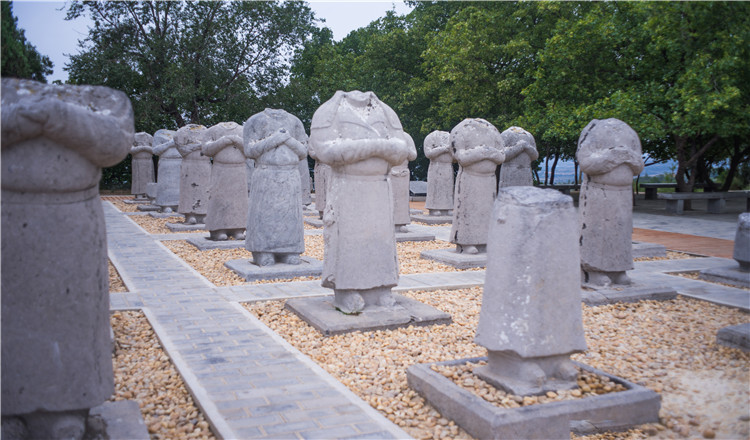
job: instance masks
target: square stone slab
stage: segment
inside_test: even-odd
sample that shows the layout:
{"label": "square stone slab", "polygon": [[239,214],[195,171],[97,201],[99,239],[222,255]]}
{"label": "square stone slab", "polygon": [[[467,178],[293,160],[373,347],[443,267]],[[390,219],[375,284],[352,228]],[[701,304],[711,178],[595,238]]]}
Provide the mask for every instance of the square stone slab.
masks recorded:
{"label": "square stone slab", "polygon": [[717,342],[718,344],[742,350],[746,352],[750,352],[750,322],[738,325],[730,326],[720,329],[717,333]]}
{"label": "square stone slab", "polygon": [[412,215],[411,218],[412,221],[419,222],[430,225],[443,224],[452,224],[452,216],[435,216],[423,214],[420,213],[419,215]]}
{"label": "square stone slab", "polygon": [[150,217],[158,218],[175,217],[179,217],[184,218],[184,214],[180,214],[175,211],[170,213],[160,212],[149,212]]}
{"label": "square stone slab", "polygon": [[245,240],[225,240],[221,241],[209,239],[207,236],[201,236],[199,237],[191,237],[187,239],[187,242],[193,245],[202,251],[212,249],[230,249],[243,248],[245,244]]}
{"label": "square stone slab", "polygon": [[396,242],[419,241],[431,241],[435,240],[435,235],[426,233],[412,231],[408,230],[408,225],[406,232],[395,232]]}
{"label": "square stone slab", "polygon": [[723,283],[742,288],[750,288],[750,272],[744,272],[739,269],[739,264],[735,262],[733,266],[729,266],[702,270],[699,274],[699,278],[704,280]]}
{"label": "square stone slab", "polygon": [[408,384],[431,404],[445,417],[454,421],[475,438],[511,438],[568,439],[570,430],[579,435],[612,430],[624,430],[639,424],[658,422],[661,397],[654,391],[579,363],[575,364],[582,369],[606,377],[624,386],[627,390],[597,396],[540,404],[509,409],[498,407],[457,385],[450,379],[431,369],[431,365],[460,365],[470,362],[477,362],[487,358],[474,358],[428,364],[415,364],[406,369]]}
{"label": "square stone slab", "polygon": [[[91,409],[88,416],[87,425],[87,435],[92,435],[92,438],[127,439],[138,440],[148,440],[150,437],[137,402],[133,400],[125,400],[121,401],[109,401]],[[98,434],[102,437],[95,437],[94,434]]]}
{"label": "square stone slab", "polygon": [[444,264],[452,266],[458,269],[464,269],[486,267],[487,261],[487,253],[469,254],[460,254],[456,252],[454,248],[427,250],[420,253],[420,258],[437,261]]}
{"label": "square stone slab", "polygon": [[323,220],[319,218],[315,217],[305,217],[304,220],[305,223],[316,228],[322,228],[323,226]]}
{"label": "square stone slab", "polygon": [[337,310],[333,304],[333,296],[291,299],[286,302],[285,307],[294,313],[325,336],[329,336],[357,331],[370,331],[392,329],[411,326],[421,326],[443,324],[450,324],[452,320],[449,314],[443,312],[433,307],[395,293],[393,295],[397,305],[393,308],[369,306],[362,312],[356,315],[347,315]]}
{"label": "square stone slab", "polygon": [[607,287],[602,287],[585,284],[583,284],[581,292],[583,302],[589,306],[594,306],[618,303],[630,303],[645,300],[665,301],[676,298],[677,292],[670,287],[664,286],[656,286],[632,284],[627,286]]}
{"label": "square stone slab", "polygon": [[633,242],[632,247],[632,254],[633,258],[647,258],[666,257],[667,253],[666,247],[662,245],[653,243],[637,242]]}
{"label": "square stone slab", "polygon": [[134,204],[141,205],[139,204],[148,205],[152,202],[147,198],[139,198],[135,199],[131,199],[123,200],[123,203],[128,204]]}
{"label": "square stone slab", "polygon": [[205,224],[198,223],[194,224],[178,223],[166,223],[166,227],[171,231],[175,232],[196,231],[205,230]]}
{"label": "square stone slab", "polygon": [[[136,207],[139,211],[148,212],[158,212],[161,208],[161,207],[157,205],[147,204],[140,204]],[[144,202],[139,202],[142,203]]]}
{"label": "square stone slab", "polygon": [[297,265],[287,264],[276,264],[268,266],[258,266],[252,263],[252,259],[237,259],[226,261],[225,266],[236,273],[247,281],[251,281],[271,279],[290,279],[295,277],[318,276],[322,274],[323,263],[317,259],[305,256],[300,256],[301,263]]}

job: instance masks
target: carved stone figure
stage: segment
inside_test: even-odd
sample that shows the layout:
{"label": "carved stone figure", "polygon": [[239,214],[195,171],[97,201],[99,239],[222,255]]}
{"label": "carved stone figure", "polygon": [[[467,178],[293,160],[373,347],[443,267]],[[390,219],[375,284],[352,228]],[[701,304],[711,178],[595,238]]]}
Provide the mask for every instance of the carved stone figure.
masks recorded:
{"label": "carved stone figure", "polygon": [[307,136],[301,121],[286,111],[268,108],[252,116],[244,123],[244,156],[255,160],[255,168],[252,176],[247,224],[246,249],[252,252],[254,263],[259,266],[271,265],[275,263],[300,264],[299,255],[304,252],[304,232],[302,214],[301,185],[299,167],[300,160],[307,156]]}
{"label": "carved stone figure", "polygon": [[244,240],[248,206],[246,169],[245,156],[243,150],[243,139],[242,126],[234,122],[223,122],[208,128],[206,141],[202,147],[202,155],[213,158],[209,194],[205,224],[212,240],[226,240],[230,236],[239,240]]}
{"label": "carved stone figure", "polygon": [[506,157],[501,166],[498,185],[499,188],[515,186],[533,186],[533,180],[531,166],[531,162],[537,159],[539,155],[536,149],[535,141],[532,135],[522,128],[513,126],[501,133],[504,144],[503,152]]}
{"label": "carved stone figure", "polygon": [[147,184],[155,182],[152,144],[154,139],[150,134],[143,132],[135,133],[134,145],[130,148],[130,153],[132,157],[131,168],[132,173],[131,194],[135,195],[136,199],[147,199]]}
{"label": "carved stone figure", "polygon": [[388,176],[390,168],[403,162],[415,154],[414,147],[409,141],[395,112],[370,92],[353,91],[349,92],[337,91],[333,97],[319,107],[312,118],[310,143],[315,158],[331,167],[331,180],[327,188],[326,205],[324,216],[325,255],[322,286],[334,289],[334,305],[344,313],[355,313],[372,306],[392,307],[395,303],[390,289],[398,283],[398,267],[392,206]]}
{"label": "carved stone figure", "polygon": [[476,118],[464,120],[451,130],[450,135],[454,158],[460,164],[455,188],[453,220],[450,239],[456,245],[456,253],[476,254],[485,252],[487,236],[492,207],[497,191],[497,184],[495,173],[496,167],[504,161],[503,141],[499,131],[488,121]]}
{"label": "carved stone figure", "polygon": [[734,245],[733,257],[739,264],[740,271],[750,272],[750,213],[741,213],[738,219],[738,222]]}
{"label": "carved stone figure", "polygon": [[474,342],[488,348],[488,365],[474,372],[492,384],[514,394],[523,396],[576,387],[577,372],[569,356],[586,349],[582,320],[580,286],[578,271],[578,244],[576,239],[577,217],[572,198],[554,190],[545,190],[529,186],[501,188],[494,206],[488,241],[488,261],[479,322]]}
{"label": "carved stone figure", "polygon": [[323,163],[314,156],[313,155],[313,151],[311,148],[310,152],[310,156],[315,160],[314,173],[315,197],[315,209],[319,212],[319,216],[322,220],[326,202],[327,193],[326,189],[330,178],[331,169],[329,165]]}
{"label": "carved stone figure", "polygon": [[639,138],[635,131],[624,122],[613,118],[604,120],[592,120],[583,130],[578,142],[577,159],[584,174],[579,201],[580,221],[581,272],[582,282],[599,286],[630,283],[625,271],[633,269],[632,244],[632,177],[640,173],[644,166]]}
{"label": "carved stone figure", "polygon": [[408,142],[412,147],[410,151],[410,155],[401,163],[391,168],[390,177],[393,201],[394,223],[397,232],[407,232],[406,227],[410,222],[409,190],[410,174],[408,166],[408,162],[416,159],[417,155],[413,139],[408,133],[404,133]]}
{"label": "carved stone figure", "polygon": [[443,131],[433,131],[424,138],[424,154],[430,161],[427,177],[428,186],[425,206],[431,216],[447,216],[453,207],[454,185],[453,158],[449,132]]}
{"label": "carved stone figure", "polygon": [[207,130],[206,126],[195,124],[188,124],[177,131],[175,135],[175,142],[178,151],[182,157],[179,201],[178,212],[185,215],[185,224],[196,224],[203,223],[206,215],[211,171],[211,163],[209,157],[201,155],[201,149],[204,142]]}
{"label": "carved stone figure", "polygon": [[106,401],[114,391],[110,331],[106,231],[98,186],[102,167],[112,167],[126,157],[134,139],[134,119],[130,101],[124,93],[103,87],[42,84],[34,81],[2,78],[2,159],[2,268],[2,407],[3,425],[11,417],[18,426],[23,425],[29,438],[82,438],[89,409]]}
{"label": "carved stone figure", "polygon": [[175,131],[164,129],[160,129],[154,134],[153,147],[153,153],[159,157],[158,166],[158,173],[156,197],[154,203],[161,207],[162,212],[170,213],[176,211],[179,204],[180,176],[182,157],[177,150],[174,140]]}

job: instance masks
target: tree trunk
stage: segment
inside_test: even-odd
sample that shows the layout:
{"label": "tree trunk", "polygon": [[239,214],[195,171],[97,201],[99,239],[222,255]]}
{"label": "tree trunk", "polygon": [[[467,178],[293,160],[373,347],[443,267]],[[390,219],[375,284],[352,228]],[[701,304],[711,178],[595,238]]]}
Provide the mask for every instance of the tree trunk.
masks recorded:
{"label": "tree trunk", "polygon": [[548,179],[549,173],[548,175],[549,169],[549,150],[547,147],[547,154],[545,157],[545,174],[544,185],[547,186],[548,184]]}
{"label": "tree trunk", "polygon": [[555,171],[559,158],[559,153],[555,151],[554,161],[553,161],[551,173],[550,178],[550,185],[554,185]]}
{"label": "tree trunk", "polygon": [[720,189],[723,192],[729,191],[739,165],[745,161],[747,156],[750,155],[750,147],[743,149],[740,148],[740,137],[735,137],[733,141],[733,150],[732,155],[730,158],[730,164],[725,181]]}

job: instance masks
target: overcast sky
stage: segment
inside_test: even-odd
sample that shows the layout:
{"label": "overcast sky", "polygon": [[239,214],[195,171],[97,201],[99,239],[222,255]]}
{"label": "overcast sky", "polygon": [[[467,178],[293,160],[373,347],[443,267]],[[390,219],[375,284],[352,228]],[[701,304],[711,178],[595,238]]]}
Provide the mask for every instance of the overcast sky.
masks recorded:
{"label": "overcast sky", "polygon": [[[88,33],[88,20],[80,18],[72,21],[65,21],[64,19],[69,2],[59,1],[55,2],[24,0],[15,0],[13,4],[13,13],[18,19],[18,26],[25,31],[25,36],[37,49],[41,54],[49,56],[54,64],[54,73],[47,77],[48,83],[58,79],[64,82],[67,78],[67,72],[63,71],[63,67],[68,60],[68,55],[78,53],[78,40],[84,38]],[[400,0],[362,1],[308,1],[317,18],[325,19],[324,25],[332,29],[335,40],[340,41],[351,31],[367,25],[395,7],[396,14],[406,14],[411,9]]]}

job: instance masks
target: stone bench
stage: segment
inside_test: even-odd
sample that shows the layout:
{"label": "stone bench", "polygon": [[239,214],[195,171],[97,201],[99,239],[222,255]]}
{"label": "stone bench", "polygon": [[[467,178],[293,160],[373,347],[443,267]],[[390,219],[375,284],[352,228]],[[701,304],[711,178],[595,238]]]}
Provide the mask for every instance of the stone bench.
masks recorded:
{"label": "stone bench", "polygon": [[740,191],[738,192],[726,192],[692,193],[664,193],[658,194],[658,199],[666,201],[666,208],[667,212],[675,214],[682,214],[684,210],[684,200],[707,200],[707,211],[710,213],[721,213],[724,211],[727,199],[734,198],[746,198],[746,210],[750,211],[750,191]]}
{"label": "stone bench", "polygon": [[[677,183],[640,183],[639,186],[645,190],[645,200],[657,200],[657,193],[659,188],[672,189],[677,189]],[[695,184],[694,188],[702,188],[705,186],[702,184]]]}

